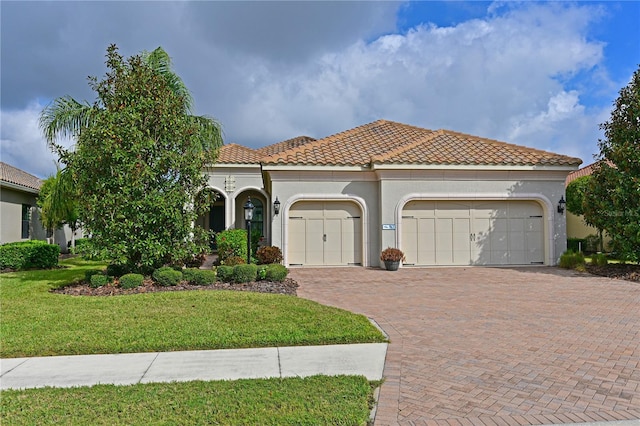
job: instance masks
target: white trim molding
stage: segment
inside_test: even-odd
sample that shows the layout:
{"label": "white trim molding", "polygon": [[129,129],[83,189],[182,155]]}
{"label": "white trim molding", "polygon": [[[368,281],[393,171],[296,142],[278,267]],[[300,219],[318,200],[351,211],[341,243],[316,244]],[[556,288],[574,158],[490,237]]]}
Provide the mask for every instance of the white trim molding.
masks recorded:
{"label": "white trim molding", "polygon": [[413,193],[403,196],[396,205],[395,212],[395,219],[397,226],[395,237],[396,247],[401,247],[402,223],[402,213],[405,206],[408,202],[415,201],[429,200],[438,201],[461,201],[496,200],[494,201],[525,200],[536,201],[542,205],[546,220],[545,233],[545,265],[551,266],[555,264],[555,241],[554,241],[555,229],[554,210],[552,202],[544,195],[539,193],[513,193],[505,192],[503,193],[457,193],[453,194],[449,193]]}
{"label": "white trim molding", "polygon": [[369,211],[366,201],[361,197],[350,194],[296,194],[288,198],[281,206],[281,210],[280,214],[282,218],[281,238],[283,257],[283,263],[289,267],[288,258],[288,247],[289,211],[292,205],[301,201],[350,201],[355,203],[360,207],[362,214],[362,219],[361,223],[362,229],[362,267],[369,267]]}

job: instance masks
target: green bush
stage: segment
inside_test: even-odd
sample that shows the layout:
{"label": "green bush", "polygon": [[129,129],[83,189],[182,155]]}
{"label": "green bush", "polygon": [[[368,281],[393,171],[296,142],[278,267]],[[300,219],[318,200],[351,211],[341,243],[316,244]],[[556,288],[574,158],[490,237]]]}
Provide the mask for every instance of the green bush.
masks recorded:
{"label": "green bush", "polygon": [[109,264],[106,269],[106,275],[116,277],[120,277],[126,274],[131,272],[131,268],[127,265],[119,264]]}
{"label": "green bush", "polygon": [[257,266],[253,264],[242,264],[240,265],[236,265],[233,269],[233,279],[236,283],[240,283],[251,282],[255,281],[257,276]]}
{"label": "green bush", "polygon": [[0,269],[8,268],[17,270],[26,269],[48,269],[57,266],[60,249],[58,245],[54,244],[48,244],[46,241],[33,240],[29,241],[9,243],[0,246]]}
{"label": "green bush", "polygon": [[576,253],[570,250],[568,250],[560,256],[559,266],[562,268],[569,269],[575,269],[580,267],[583,268],[585,263],[584,255],[581,253]]}
{"label": "green bush", "polygon": [[93,275],[100,274],[104,274],[104,271],[102,270],[95,269],[91,269],[86,271],[85,272],[85,280],[86,282],[90,282]]}
{"label": "green bush", "polygon": [[217,267],[216,271],[218,279],[223,282],[229,282],[233,281],[234,271],[234,267],[226,265],[222,265]]}
{"label": "green bush", "polygon": [[592,265],[601,266],[605,266],[608,264],[608,260],[606,255],[601,253],[597,253],[592,255],[591,259],[591,263]]}
{"label": "green bush", "polygon": [[289,271],[284,265],[278,264],[272,264],[267,266],[266,273],[266,279],[270,281],[278,282],[282,282],[288,275]]}
{"label": "green bush", "polygon": [[586,247],[586,240],[583,238],[568,238],[567,241],[567,251],[570,251],[576,253],[582,251],[584,251]]}
{"label": "green bush", "polygon": [[79,238],[75,240],[75,247],[71,247],[71,250],[72,254],[80,255],[84,257],[89,255],[89,245],[90,243],[88,238]]}
{"label": "green bush", "polygon": [[95,274],[91,276],[90,281],[90,287],[95,288],[97,288],[106,285],[109,281],[109,277],[103,274]]}
{"label": "green bush", "polygon": [[226,260],[231,257],[238,257],[243,259],[247,259],[247,232],[243,229],[229,229],[221,232],[216,235],[216,241],[218,250],[218,254],[221,264],[226,264]]}
{"label": "green bush", "polygon": [[258,260],[259,264],[272,264],[281,263],[283,259],[282,253],[279,247],[273,246],[265,246],[259,248],[256,253],[256,256]]}
{"label": "green bush", "polygon": [[142,285],[144,280],[144,276],[140,274],[130,273],[124,275],[120,277],[119,282],[120,287],[127,289],[138,287]]}
{"label": "green bush", "polygon": [[228,257],[223,263],[225,265],[230,266],[234,266],[242,264],[246,264],[246,260],[244,258],[237,256],[230,256],[232,257]]}
{"label": "green bush", "polygon": [[259,265],[257,271],[257,280],[264,280],[266,279],[267,269],[268,266],[266,265]]}
{"label": "green bush", "polygon": [[164,286],[174,286],[178,284],[182,279],[182,272],[176,270],[170,267],[166,266],[157,269],[153,272],[152,277],[159,285]]}
{"label": "green bush", "polygon": [[183,279],[188,282],[195,285],[209,285],[215,283],[216,279],[216,271],[212,270],[188,269],[183,270]]}

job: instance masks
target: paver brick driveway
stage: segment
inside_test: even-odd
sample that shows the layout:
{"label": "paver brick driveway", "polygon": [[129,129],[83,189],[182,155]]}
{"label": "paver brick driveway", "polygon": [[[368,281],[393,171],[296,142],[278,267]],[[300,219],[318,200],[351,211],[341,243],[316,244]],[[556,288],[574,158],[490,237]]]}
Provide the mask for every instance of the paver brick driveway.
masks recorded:
{"label": "paver brick driveway", "polygon": [[532,268],[406,268],[393,272],[376,269],[354,268],[292,269],[291,276],[300,283],[299,296],[364,314],[373,319],[389,334],[391,341],[387,356],[375,423],[379,425],[406,424],[461,425],[521,425],[640,419],[640,284],[591,276],[548,267]]}

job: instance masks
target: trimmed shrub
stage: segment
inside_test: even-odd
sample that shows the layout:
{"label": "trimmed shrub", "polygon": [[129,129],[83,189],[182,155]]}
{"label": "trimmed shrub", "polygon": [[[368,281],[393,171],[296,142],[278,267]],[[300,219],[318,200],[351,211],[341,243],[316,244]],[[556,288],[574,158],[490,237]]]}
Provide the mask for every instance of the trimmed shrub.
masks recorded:
{"label": "trimmed shrub", "polygon": [[578,268],[583,269],[585,262],[584,255],[581,253],[576,253],[570,250],[568,250],[560,256],[559,267],[567,269],[574,269]]}
{"label": "trimmed shrub", "polygon": [[91,278],[93,275],[100,274],[104,274],[104,270],[92,269],[90,270],[85,271],[85,281],[87,282],[91,282]]}
{"label": "trimmed shrub", "polygon": [[225,282],[229,282],[233,281],[234,273],[234,267],[226,265],[221,265],[216,268],[217,277],[220,281]]}
{"label": "trimmed shrub", "polygon": [[582,238],[568,238],[567,241],[567,251],[570,251],[575,253],[583,251],[585,251],[586,247],[586,240]]}
{"label": "trimmed shrub", "polygon": [[259,265],[257,271],[257,280],[264,280],[266,279],[267,269],[268,266],[266,265]]}
{"label": "trimmed shrub", "polygon": [[17,242],[5,244],[0,247],[0,269],[8,268],[17,270],[34,268],[39,269],[48,269],[57,266],[60,252],[60,247],[56,244],[49,244],[45,241],[33,240],[31,241]]}
{"label": "trimmed shrub", "polygon": [[124,275],[120,277],[119,282],[120,287],[127,289],[138,287],[142,285],[144,280],[144,276],[140,274],[130,273]]}
{"label": "trimmed shrub", "polygon": [[233,269],[233,279],[236,283],[240,283],[251,282],[255,281],[257,276],[257,266],[252,264],[242,264],[240,265],[236,265]]}
{"label": "trimmed shrub", "polygon": [[267,266],[266,273],[266,279],[270,281],[278,282],[282,282],[288,275],[289,271],[284,265],[278,264],[272,264]]}
{"label": "trimmed shrub", "polygon": [[97,288],[106,285],[109,281],[109,277],[103,274],[95,274],[90,277],[89,285],[93,288]]}
{"label": "trimmed shrub", "polygon": [[232,256],[223,261],[224,266],[225,265],[230,266],[234,266],[242,264],[246,264],[246,260],[244,258],[237,256]]}
{"label": "trimmed shrub", "polygon": [[153,272],[152,277],[159,285],[164,286],[176,286],[182,279],[182,272],[176,270],[170,267],[166,266],[157,269]]}
{"label": "trimmed shrub", "polygon": [[608,264],[608,260],[605,254],[599,253],[597,253],[592,255],[591,259],[591,263],[592,265],[601,266],[605,266]]}
{"label": "trimmed shrub", "polygon": [[215,283],[216,279],[216,271],[212,270],[188,269],[183,270],[183,279],[188,282],[195,285],[209,285]]}
{"label": "trimmed shrub", "polygon": [[256,253],[259,264],[272,264],[281,263],[283,259],[282,252],[280,248],[276,246],[265,246],[259,248]]}
{"label": "trimmed shrub", "polygon": [[132,271],[128,265],[121,264],[111,264],[107,266],[106,271],[106,275],[116,277],[120,277]]}
{"label": "trimmed shrub", "polygon": [[231,257],[238,257],[243,259],[247,259],[247,232],[243,229],[230,229],[222,231],[216,235],[216,240],[219,258],[222,264],[227,264],[226,260]]}

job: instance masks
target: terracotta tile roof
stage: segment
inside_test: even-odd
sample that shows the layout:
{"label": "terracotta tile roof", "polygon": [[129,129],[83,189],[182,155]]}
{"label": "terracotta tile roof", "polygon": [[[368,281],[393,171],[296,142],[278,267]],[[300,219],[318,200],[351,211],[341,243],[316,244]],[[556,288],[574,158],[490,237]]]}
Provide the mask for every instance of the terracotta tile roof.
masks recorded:
{"label": "terracotta tile roof", "polygon": [[308,136],[298,136],[298,137],[290,139],[274,144],[267,146],[257,150],[258,153],[263,156],[267,156],[271,155],[290,149],[295,148],[308,143],[317,140]]}
{"label": "terracotta tile roof", "polygon": [[297,147],[270,155],[263,158],[262,162],[266,164],[311,165],[333,165],[364,166],[370,164],[372,156],[382,155],[392,150],[429,135],[433,131],[416,127],[384,120],[378,121],[361,126],[311,142],[306,143]]}
{"label": "terracotta tile roof", "polygon": [[227,164],[231,163],[236,164],[258,164],[262,156],[255,150],[236,144],[228,144],[230,145],[225,145],[220,148],[216,162],[216,164]]}
{"label": "terracotta tile roof", "polygon": [[4,162],[0,162],[0,181],[6,182],[21,186],[32,190],[39,191],[42,181],[35,176],[23,171]]}
{"label": "terracotta tile roof", "polygon": [[[570,173],[567,177],[565,181],[565,186],[574,180],[580,177],[591,175],[597,167],[603,160],[601,160],[594,163],[588,165],[575,171]],[[613,167],[613,163],[607,161],[608,164]]]}
{"label": "terracotta tile roof", "polygon": [[580,159],[531,148],[446,130],[438,130],[425,137],[387,152],[382,155],[373,156],[371,162],[378,164],[423,164],[446,165],[575,165],[582,163]]}
{"label": "terracotta tile roof", "polygon": [[374,122],[262,158],[262,163],[277,165],[328,165],[365,166],[371,164],[398,164],[427,165],[431,164],[454,165],[580,165],[580,159],[535,149],[445,130],[434,131],[404,124],[383,120]]}

